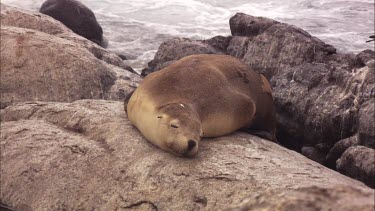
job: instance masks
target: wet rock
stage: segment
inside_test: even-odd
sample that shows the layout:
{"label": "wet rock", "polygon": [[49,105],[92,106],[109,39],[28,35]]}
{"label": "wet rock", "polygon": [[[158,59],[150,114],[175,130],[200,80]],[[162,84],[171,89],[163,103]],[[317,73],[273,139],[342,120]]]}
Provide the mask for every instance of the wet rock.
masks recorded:
{"label": "wet rock", "polygon": [[75,0],[46,0],[41,6],[39,12],[46,15],[50,16],[59,21],[76,33],[99,45],[103,47],[107,47],[108,43],[103,38],[103,32],[102,28],[97,21],[95,15],[87,6],[80,2]]}
{"label": "wet rock", "polygon": [[[363,184],[324,167],[295,152],[284,148],[276,144],[245,133],[238,132],[231,135],[217,138],[204,139],[200,145],[200,151],[194,159],[178,157],[163,151],[149,143],[128,121],[121,102],[98,100],[81,100],[71,103],[54,103],[38,102],[20,103],[1,110],[1,131],[0,135],[1,165],[2,203],[12,207],[18,207],[25,205],[34,210],[108,210],[125,209],[192,210],[196,209],[219,210],[241,206],[243,201],[249,198],[255,199],[255,204],[267,205],[256,199],[264,197],[269,205],[281,204],[287,208],[289,203],[302,207],[308,206],[329,207],[333,209],[348,208],[366,209],[374,206],[374,192]],[[299,193],[301,198],[294,199]],[[276,193],[268,196],[268,192]]]}
{"label": "wet rock", "polygon": [[325,165],[329,167],[329,168],[336,169],[336,162],[349,147],[358,145],[359,141],[358,139],[358,135],[355,135],[348,138],[338,141],[330,150],[326,157],[325,161]]}
{"label": "wet rock", "polygon": [[362,181],[370,187],[375,188],[375,150],[373,149],[362,146],[354,146],[349,148],[348,148],[337,162],[337,167],[338,171],[348,176],[356,179]]}

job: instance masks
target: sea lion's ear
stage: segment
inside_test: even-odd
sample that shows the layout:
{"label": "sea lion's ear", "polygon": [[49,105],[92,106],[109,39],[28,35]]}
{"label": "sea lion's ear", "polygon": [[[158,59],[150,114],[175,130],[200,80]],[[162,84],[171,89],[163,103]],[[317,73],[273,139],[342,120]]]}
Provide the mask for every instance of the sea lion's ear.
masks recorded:
{"label": "sea lion's ear", "polygon": [[157,118],[161,119],[163,117],[161,116],[157,116]]}

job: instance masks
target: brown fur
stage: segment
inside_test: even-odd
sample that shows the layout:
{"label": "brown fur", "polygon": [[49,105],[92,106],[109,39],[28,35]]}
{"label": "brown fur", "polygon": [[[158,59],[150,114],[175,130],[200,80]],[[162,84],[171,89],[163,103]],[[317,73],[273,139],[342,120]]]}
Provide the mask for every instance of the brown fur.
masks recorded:
{"label": "brown fur", "polygon": [[[275,114],[271,90],[268,81],[261,75],[251,70],[244,64],[234,57],[223,55],[193,55],[184,58],[158,72],[148,75],[130,98],[126,107],[129,119],[146,137],[151,142],[168,151],[178,154],[182,154],[186,151],[180,149],[186,149],[186,140],[200,141],[200,136],[207,137],[213,137],[225,135],[242,128],[248,129],[271,140],[275,141]],[[182,140],[171,134],[173,140],[154,140],[165,134],[169,135],[170,131],[176,131],[180,135],[184,133]],[[149,131],[151,127],[158,128],[160,123],[153,119],[165,114],[167,118],[162,118],[162,124],[168,125],[159,131]],[[177,142],[183,143],[174,150],[170,150],[168,146],[164,146],[164,142]],[[182,125],[176,130],[169,128],[169,122],[177,119]],[[174,107],[168,111],[161,111],[166,107]],[[165,123],[164,119],[168,119]]]}

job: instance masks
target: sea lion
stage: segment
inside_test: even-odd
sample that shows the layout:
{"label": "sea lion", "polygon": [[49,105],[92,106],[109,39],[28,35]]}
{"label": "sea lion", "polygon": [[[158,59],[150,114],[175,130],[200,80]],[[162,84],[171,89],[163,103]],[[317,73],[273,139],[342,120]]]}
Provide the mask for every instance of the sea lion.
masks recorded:
{"label": "sea lion", "polygon": [[255,134],[276,142],[275,133],[276,128],[275,115],[271,88],[265,77],[253,71],[240,61],[232,56],[200,54],[185,57],[159,71],[149,74],[129,98],[125,101],[124,108],[131,123],[137,127],[147,140],[161,148],[177,155],[188,156],[193,156],[197,153],[199,143],[202,137],[216,137],[229,134],[239,129],[250,130]]}
{"label": "sea lion", "polygon": [[108,44],[108,40],[103,37],[103,32],[102,27],[98,23],[96,19],[95,14],[86,6],[80,2],[75,0],[46,0],[42,5],[39,12],[47,15],[61,22],[70,29],[77,34],[82,36],[106,48]]}

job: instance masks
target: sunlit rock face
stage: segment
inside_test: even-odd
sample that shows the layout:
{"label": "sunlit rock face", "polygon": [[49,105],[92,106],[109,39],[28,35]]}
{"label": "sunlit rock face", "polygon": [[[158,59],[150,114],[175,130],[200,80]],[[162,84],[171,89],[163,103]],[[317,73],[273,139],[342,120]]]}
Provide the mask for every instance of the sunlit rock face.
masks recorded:
{"label": "sunlit rock face", "polygon": [[60,23],[49,17],[39,13],[26,12],[1,4],[1,72],[1,109],[13,103],[32,100],[51,101],[70,102],[80,99],[110,99],[121,100],[128,93],[134,89],[141,78],[125,70],[126,66],[118,56],[103,49],[91,42],[78,36]]}

